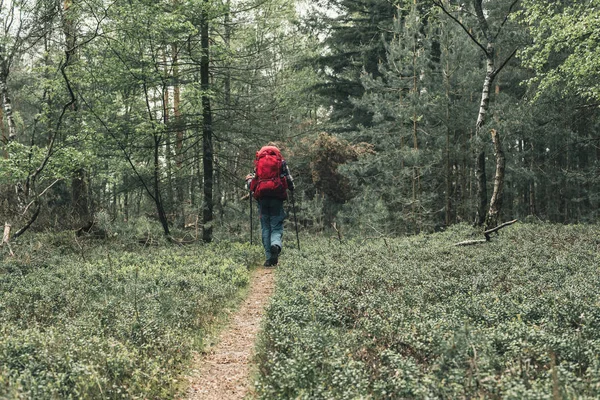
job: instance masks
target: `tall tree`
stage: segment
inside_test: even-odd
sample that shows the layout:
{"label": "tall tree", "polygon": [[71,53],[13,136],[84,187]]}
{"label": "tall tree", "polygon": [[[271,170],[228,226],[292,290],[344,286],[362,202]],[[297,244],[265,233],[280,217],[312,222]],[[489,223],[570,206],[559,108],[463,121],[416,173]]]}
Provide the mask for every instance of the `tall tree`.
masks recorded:
{"label": "tall tree", "polygon": [[360,98],[365,91],[361,83],[361,74],[365,72],[378,76],[378,65],[385,57],[384,41],[390,41],[392,28],[398,1],[376,0],[328,0],[313,9],[306,20],[306,28],[309,33],[322,35],[326,32],[322,45],[323,51],[314,59],[308,60],[311,64],[317,66],[325,81],[314,86],[315,91],[322,96],[323,105],[331,110],[330,120],[336,123],[335,129],[343,131],[356,129],[360,125],[370,126],[372,115],[351,100],[355,98]]}
{"label": "tall tree", "polygon": [[205,7],[202,10],[200,25],[201,43],[202,52],[201,61],[201,68],[202,114],[203,118],[202,123],[203,163],[203,189],[204,197],[202,209],[203,209],[203,217],[202,221],[203,231],[203,241],[208,242],[212,242],[213,232],[214,207],[213,200],[214,157],[213,148],[213,136],[212,115],[210,95],[210,85],[209,64],[210,60],[209,9],[208,11],[209,0],[204,0]]}
{"label": "tall tree", "polygon": [[477,28],[470,27],[462,19],[466,11],[463,6],[453,7],[450,2],[441,0],[434,0],[434,4],[440,8],[443,12],[460,26],[476,46],[480,49],[486,60],[486,69],[477,119],[475,124],[476,154],[476,174],[477,202],[475,224],[482,225],[485,221],[488,203],[487,192],[487,185],[485,163],[486,159],[485,152],[481,143],[483,139],[483,130],[487,117],[493,83],[499,73],[516,52],[516,48],[502,57],[498,57],[496,48],[498,37],[502,32],[506,22],[519,0],[510,0],[503,17],[491,24],[489,16],[500,17],[495,9],[485,9],[483,0],[474,0],[470,4],[475,17],[474,24]]}

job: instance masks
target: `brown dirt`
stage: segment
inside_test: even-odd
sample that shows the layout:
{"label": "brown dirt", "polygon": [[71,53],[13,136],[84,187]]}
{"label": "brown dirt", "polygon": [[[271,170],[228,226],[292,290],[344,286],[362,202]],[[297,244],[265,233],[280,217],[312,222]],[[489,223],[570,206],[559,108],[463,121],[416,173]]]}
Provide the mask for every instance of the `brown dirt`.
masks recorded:
{"label": "brown dirt", "polygon": [[259,329],[262,315],[274,288],[274,273],[272,269],[258,268],[251,276],[249,292],[239,309],[231,318],[229,324],[220,334],[216,345],[210,348],[193,363],[196,367],[189,378],[189,386],[185,399],[224,400],[242,399],[249,394],[251,387],[249,379],[255,339]]}

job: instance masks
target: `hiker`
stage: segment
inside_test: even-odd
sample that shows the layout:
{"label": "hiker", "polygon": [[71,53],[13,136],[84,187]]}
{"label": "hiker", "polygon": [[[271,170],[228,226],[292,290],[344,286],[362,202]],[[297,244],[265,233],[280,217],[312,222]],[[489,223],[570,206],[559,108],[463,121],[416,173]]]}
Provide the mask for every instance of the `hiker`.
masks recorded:
{"label": "hiker", "polygon": [[254,164],[255,168],[253,173],[248,174],[246,178],[247,186],[257,200],[262,233],[262,240],[265,251],[266,260],[263,266],[276,266],[282,249],[283,223],[285,216],[283,203],[287,198],[287,189],[294,191],[294,183],[288,167],[279,150],[276,146],[270,144],[261,148],[256,154]]}

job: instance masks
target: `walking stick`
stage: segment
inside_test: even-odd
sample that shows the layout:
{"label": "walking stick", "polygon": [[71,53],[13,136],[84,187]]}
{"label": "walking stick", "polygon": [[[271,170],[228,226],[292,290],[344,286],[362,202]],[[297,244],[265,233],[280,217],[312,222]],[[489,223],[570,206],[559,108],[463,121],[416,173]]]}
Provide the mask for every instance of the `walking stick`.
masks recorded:
{"label": "walking stick", "polygon": [[298,232],[298,227],[297,220],[295,203],[294,198],[294,191],[291,191],[291,199],[293,210],[295,226],[296,231],[297,245],[299,252],[300,250],[300,244]]}
{"label": "walking stick", "polygon": [[250,190],[249,200],[250,208],[250,244],[253,245],[253,207],[252,200],[253,194]]}

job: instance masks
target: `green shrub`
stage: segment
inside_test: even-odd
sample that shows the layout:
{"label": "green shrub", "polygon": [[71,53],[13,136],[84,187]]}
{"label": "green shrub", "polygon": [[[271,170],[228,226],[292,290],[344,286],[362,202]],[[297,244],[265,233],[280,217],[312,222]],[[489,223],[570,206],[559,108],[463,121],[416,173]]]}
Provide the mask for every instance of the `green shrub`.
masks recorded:
{"label": "green shrub", "polygon": [[68,251],[62,256],[59,249],[44,259],[34,254],[30,259],[10,260],[0,266],[0,398],[66,399],[71,398],[173,398],[178,386],[176,379],[190,357],[191,350],[202,345],[205,331],[213,319],[236,298],[239,290],[248,284],[248,266],[260,257],[257,250],[246,245],[222,243],[204,246],[142,248],[132,251],[96,246],[88,248],[84,260],[75,252]]}
{"label": "green shrub", "polygon": [[292,253],[278,272],[278,289],[268,310],[257,359],[259,363],[258,392],[261,398],[336,399],[375,398],[552,398],[555,390],[561,397],[596,398],[600,397],[600,277],[599,226],[513,225],[500,232],[500,237],[482,246],[456,247],[452,244],[478,234],[466,226],[457,226],[442,234],[424,235],[401,239],[358,240],[326,247],[316,241],[304,244],[305,257]]}

